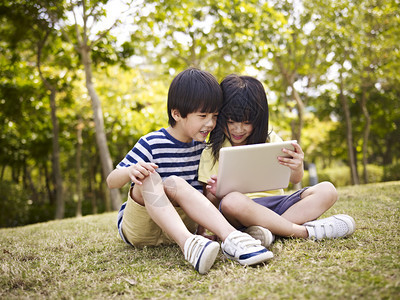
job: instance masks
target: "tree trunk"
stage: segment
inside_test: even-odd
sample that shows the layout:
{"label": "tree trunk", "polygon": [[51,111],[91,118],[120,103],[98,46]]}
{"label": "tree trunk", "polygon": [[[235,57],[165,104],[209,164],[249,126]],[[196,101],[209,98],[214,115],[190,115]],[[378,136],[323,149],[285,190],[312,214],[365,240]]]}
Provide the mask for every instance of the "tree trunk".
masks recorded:
{"label": "tree trunk", "polygon": [[47,166],[47,162],[43,162],[43,167],[45,175],[45,183],[46,189],[48,196],[50,205],[53,205],[55,201],[54,198],[54,194],[52,191],[50,184],[49,172]]}
{"label": "tree trunk", "polygon": [[301,144],[301,135],[302,129],[304,125],[304,116],[305,106],[298,92],[294,86],[296,75],[296,69],[290,73],[283,63],[279,57],[274,57],[278,65],[282,75],[286,82],[288,86],[290,86],[292,90],[292,98],[296,103],[297,107],[298,121],[298,126],[292,126],[292,138],[297,140],[298,143]]}
{"label": "tree trunk", "polygon": [[340,72],[340,93],[339,97],[342,105],[345,116],[346,130],[346,137],[348,152],[350,167],[352,182],[353,185],[357,185],[359,184],[359,180],[356,162],[355,160],[355,156],[353,150],[353,144],[352,127],[349,108],[346,96],[344,95],[343,88],[343,81],[342,72]]}
{"label": "tree trunk", "polygon": [[361,107],[363,114],[365,118],[365,123],[363,135],[363,148],[362,146],[363,157],[362,162],[363,160],[363,173],[364,183],[368,183],[368,173],[367,169],[368,157],[368,144],[370,131],[371,123],[371,118],[368,111],[366,103],[367,101],[366,88],[364,85],[362,88]]}
{"label": "tree trunk", "polygon": [[89,167],[88,165],[89,170],[88,183],[88,187],[90,195],[92,211],[93,214],[97,214],[98,210],[98,208],[96,198],[96,194],[94,186],[95,180],[95,167],[93,164],[91,159],[89,159]]}
{"label": "tree trunk", "polygon": [[1,173],[0,178],[1,181],[3,181],[5,169],[6,167],[6,165],[2,165]]}
{"label": "tree trunk", "polygon": [[[96,140],[99,152],[102,167],[103,177],[106,178],[113,169],[112,162],[108,147],[107,142],[106,136],[104,128],[104,122],[100,99],[99,98],[95,90],[92,78],[92,74],[90,54],[90,48],[85,45],[80,48],[81,49],[82,61],[84,66],[86,79],[86,86],[91,99],[95,125],[95,130]],[[118,189],[110,189],[111,205],[113,210],[119,210],[121,203],[121,197],[120,193]]]}
{"label": "tree trunk", "polygon": [[39,194],[32,179],[30,168],[28,167],[26,162],[24,162],[24,181],[26,181],[27,188],[29,187],[30,192],[31,190],[31,194],[30,196],[32,199],[33,203],[35,203],[35,204],[39,202]]}
{"label": "tree trunk", "polygon": [[297,105],[298,121],[298,125],[296,129],[296,132],[294,132],[294,139],[296,139],[299,145],[300,143],[301,145],[301,137],[302,129],[304,125],[304,116],[305,108],[304,103],[301,99],[300,96],[294,86],[294,82],[293,82],[291,83],[290,83],[292,90],[292,96],[295,101],[296,101]]}
{"label": "tree trunk", "polygon": [[44,85],[50,92],[50,106],[51,110],[52,132],[52,164],[53,176],[55,185],[56,201],[56,208],[55,219],[63,219],[65,211],[65,207],[63,195],[63,183],[62,179],[60,163],[59,130],[59,126],[57,116],[56,96],[57,92],[56,87],[51,84],[43,75],[41,69],[41,59],[42,49],[45,44],[48,37],[51,31],[48,30],[42,40],[38,41],[37,56],[37,66],[40,77]]}
{"label": "tree trunk", "polygon": [[76,214],[77,218],[82,216],[82,202],[83,196],[81,181],[82,183],[81,164],[81,156],[83,140],[82,139],[82,132],[83,126],[84,126],[81,118],[79,116],[78,120],[77,129],[77,139],[76,160],[76,190],[78,198],[77,201]]}
{"label": "tree trunk", "polygon": [[392,148],[395,143],[395,138],[390,137],[385,140],[385,147],[386,149],[383,154],[383,165],[386,166],[392,164],[393,160],[393,153]]}
{"label": "tree trunk", "polygon": [[59,138],[59,129],[58,120],[56,116],[56,94],[55,89],[51,91],[50,99],[51,113],[53,137],[52,141],[53,149],[52,155],[53,157],[53,174],[55,183],[56,199],[56,211],[55,218],[60,219],[64,218],[65,208],[64,200],[63,195],[63,184],[61,172],[60,161]]}
{"label": "tree trunk", "polygon": [[[294,86],[294,82],[291,82],[292,92],[292,96],[294,100],[295,100],[297,104],[297,108],[298,120],[297,126],[292,126],[295,128],[292,128],[292,133],[293,139],[297,140],[297,144],[301,145],[301,137],[302,129],[304,125],[304,113],[305,109],[304,107],[304,103],[300,97],[300,96]],[[293,185],[293,190],[298,190],[302,188],[302,185],[301,180],[300,182]]]}

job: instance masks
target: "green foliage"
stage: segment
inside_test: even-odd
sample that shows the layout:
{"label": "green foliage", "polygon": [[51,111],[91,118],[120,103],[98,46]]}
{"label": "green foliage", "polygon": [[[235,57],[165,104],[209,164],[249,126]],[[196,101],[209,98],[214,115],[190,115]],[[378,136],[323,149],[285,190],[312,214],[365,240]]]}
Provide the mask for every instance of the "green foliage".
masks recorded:
{"label": "green foliage", "polygon": [[168,126],[167,119],[168,121],[166,103],[168,87],[164,80],[161,80],[145,70],[141,72],[131,69],[125,71],[115,67],[106,69],[107,73],[99,73],[95,75],[101,83],[97,89],[100,95],[107,95],[103,104],[105,115],[106,132],[109,139],[109,146],[116,165],[134,145],[139,138],[149,132]]}
{"label": "green foliage", "polygon": [[[301,1],[301,6],[295,6],[293,1],[216,1],[210,0],[192,1],[132,1],[127,18],[121,17],[114,28],[132,35],[128,41],[103,28],[87,37],[91,40],[94,86],[102,102],[106,136],[113,161],[116,165],[142,135],[167,125],[166,103],[168,88],[174,74],[189,66],[196,66],[212,72],[219,80],[230,72],[253,75],[265,83],[270,107],[270,124],[285,139],[293,139],[293,133],[298,127],[298,107],[293,98],[293,87],[297,90],[305,108],[301,143],[307,162],[314,162],[318,167],[320,180],[333,180],[338,186],[350,184],[350,172],[343,166],[349,163],[343,107],[337,97],[341,87],[338,77],[339,70],[344,74],[343,89],[348,101],[351,116],[354,152],[359,165],[363,158],[362,150],[366,123],[360,104],[364,92],[367,97],[366,107],[370,115],[371,123],[367,152],[367,161],[376,167],[368,166],[369,182],[399,179],[398,167],[400,142],[400,76],[400,55],[397,38],[400,34],[398,1]],[[48,92],[41,81],[36,67],[38,42],[43,42],[46,32],[50,33],[42,50],[42,74],[57,90],[57,113],[60,129],[60,160],[64,183],[67,216],[74,216],[77,195],[76,155],[77,151],[77,127],[82,126],[82,158],[81,162],[84,214],[103,211],[106,189],[100,165],[90,100],[85,85],[84,74],[81,70],[81,57],[73,46],[77,44],[77,31],[83,30],[81,25],[71,26],[73,7],[79,20],[82,1],[35,1],[20,0],[0,2],[0,150],[0,169],[13,170],[0,178],[8,182],[12,191],[26,190],[30,195],[41,194],[40,198],[32,198],[32,207],[49,207],[48,212],[54,209],[54,184],[51,166],[52,130]],[[109,12],[105,8],[109,1],[86,1],[91,22],[104,25]],[[12,197],[3,188],[0,197],[13,202]],[[139,64],[135,62],[133,55],[141,56]],[[54,27],[53,20],[64,20]]]}
{"label": "green foliage", "polygon": [[329,168],[329,169],[318,172],[318,177],[319,181],[329,181],[333,183],[336,187],[351,185],[350,171],[349,167],[345,166],[341,166],[343,167]]}
{"label": "green foliage", "polygon": [[0,160],[3,165],[7,165],[15,167],[21,166],[25,160],[31,157],[37,160],[47,159],[50,148],[51,140],[51,128],[49,122],[50,118],[48,104],[41,99],[46,95],[42,88],[21,75],[27,70],[19,70],[19,80],[3,77],[0,83],[0,129],[1,133],[0,138],[0,145],[3,155],[0,155]]}
{"label": "green foliage", "polygon": [[283,17],[270,8],[268,2],[252,1],[241,2],[204,0],[199,1],[188,0],[183,3],[169,0],[161,1],[144,1],[138,8],[136,17],[138,26],[132,35],[132,43],[129,48],[135,48],[136,54],[145,56],[149,61],[166,64],[166,70],[173,72],[182,70],[190,66],[198,67],[210,71],[219,79],[233,72],[240,73],[245,71],[245,64],[252,62],[257,63],[252,56],[262,53],[266,47],[266,40],[262,41],[263,47],[258,48],[259,37],[263,31],[271,32],[273,26],[278,27],[276,23],[284,21]]}
{"label": "green foliage", "polygon": [[107,37],[100,40],[96,44],[92,51],[92,60],[93,64],[102,68],[106,68],[109,66],[116,65],[119,61],[119,57],[117,52],[116,54],[116,43],[117,39],[109,35]]}
{"label": "green foliage", "polygon": [[[347,166],[342,166],[338,167],[333,167],[325,169],[319,170],[317,169],[318,182],[326,181],[330,181],[337,187],[339,187],[351,185],[351,181],[350,168]],[[368,179],[368,183],[375,183],[384,181],[388,181],[397,180],[395,176],[390,177],[388,176],[384,176],[384,173],[387,168],[381,166],[373,165],[367,165]],[[308,171],[306,171],[302,180],[302,185],[305,186],[309,185],[309,176]],[[360,166],[358,169],[359,174],[362,174],[362,169]]]}
{"label": "green foliage", "polygon": [[12,227],[47,221],[53,217],[54,213],[54,207],[42,202],[40,203],[34,203],[31,198],[30,192],[26,189],[9,181],[0,181],[0,195],[1,199],[0,204],[0,227]]}
{"label": "green foliage", "polygon": [[[381,182],[383,181],[384,167],[375,165],[367,165],[368,179],[368,183],[374,183]],[[362,174],[362,171],[360,167],[359,169],[359,173]],[[362,178],[361,180],[361,183],[365,183]]]}
{"label": "green foliage", "polygon": [[400,164],[396,163],[398,164],[388,165],[390,166],[385,166],[384,169],[383,181],[391,181],[400,180]]}
{"label": "green foliage", "polygon": [[[317,114],[325,117],[329,114],[339,121],[336,130],[332,134],[331,142],[335,143],[334,148],[344,150],[338,157],[347,162],[346,127],[344,120],[344,111],[337,95],[342,88],[348,103],[350,112],[354,147],[359,161],[366,155],[369,162],[387,165],[393,160],[392,152],[399,147],[398,125],[400,120],[399,113],[398,89],[399,75],[389,75],[388,68],[398,69],[399,65],[397,61],[399,56],[398,46],[391,37],[399,33],[399,22],[398,3],[391,1],[376,2],[372,0],[359,2],[349,1],[332,2],[320,1],[304,1],[305,9],[313,13],[313,24],[315,28],[312,33],[319,37],[318,42],[322,56],[330,69],[329,73],[322,76],[317,86],[326,91],[321,96],[313,99],[312,105],[317,108]],[[365,140],[367,121],[362,108],[363,99],[367,101],[364,107],[371,117],[369,140]],[[363,144],[368,142],[368,153],[364,154],[361,152]],[[333,76],[339,72],[343,73],[343,82]],[[326,88],[325,84],[334,84],[338,88]],[[384,130],[385,136],[381,135]]]}

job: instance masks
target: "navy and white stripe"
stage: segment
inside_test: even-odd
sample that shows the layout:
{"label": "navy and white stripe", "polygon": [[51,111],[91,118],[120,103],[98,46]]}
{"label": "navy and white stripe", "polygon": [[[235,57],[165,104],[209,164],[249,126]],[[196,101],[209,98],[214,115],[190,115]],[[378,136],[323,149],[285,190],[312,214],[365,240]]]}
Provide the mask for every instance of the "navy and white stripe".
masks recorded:
{"label": "navy and white stripe", "polygon": [[127,202],[123,203],[118,213],[117,220],[117,226],[119,234],[123,241],[128,244],[132,246],[132,244],[128,242],[123,234],[122,229],[123,215]]}
{"label": "navy and white stripe", "polygon": [[156,163],[158,167],[157,171],[163,179],[167,178],[168,176],[175,175],[184,179],[195,188],[202,192],[202,186],[198,180],[198,167],[201,154],[205,146],[205,144],[201,142],[193,141],[189,143],[184,143],[175,139],[163,128],[158,131],[150,133],[141,138],[125,157],[116,167],[119,168],[128,167],[140,161]]}
{"label": "navy and white stripe", "polygon": [[[191,185],[202,193],[202,185],[198,180],[198,169],[201,153],[205,147],[205,143],[194,141],[187,144],[175,139],[163,128],[157,131],[152,132],[140,138],[133,148],[117,166],[117,168],[121,168],[128,167],[140,161],[155,163],[158,167],[156,170],[160,175],[163,180],[171,175],[175,175],[184,179]],[[118,213],[118,229],[123,240],[127,242],[122,233],[122,224],[123,212],[125,208],[125,202]]]}

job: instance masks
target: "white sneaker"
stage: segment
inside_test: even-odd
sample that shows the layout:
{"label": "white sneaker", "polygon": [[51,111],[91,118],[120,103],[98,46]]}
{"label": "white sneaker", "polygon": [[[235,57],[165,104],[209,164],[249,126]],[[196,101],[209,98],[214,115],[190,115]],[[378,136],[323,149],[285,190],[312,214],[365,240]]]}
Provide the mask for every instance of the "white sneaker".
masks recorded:
{"label": "white sneaker", "polygon": [[262,246],[260,241],[253,238],[245,232],[235,231],[230,233],[223,243],[221,245],[224,255],[230,259],[238,261],[242,265],[252,265],[261,263],[273,257],[273,253]]}
{"label": "white sneaker", "polygon": [[202,236],[198,235],[194,235],[187,239],[184,246],[184,255],[186,260],[192,264],[197,271],[201,274],[207,273],[212,266],[218,254],[220,247],[219,243],[208,239]]}
{"label": "white sneaker", "polygon": [[342,214],[338,214],[327,218],[322,219],[304,223],[303,226],[305,226],[308,232],[310,239],[319,240],[326,238],[330,239],[335,238],[348,236],[354,233],[356,227],[354,219],[350,216]]}
{"label": "white sneaker", "polygon": [[244,232],[248,234],[255,239],[259,240],[261,241],[261,245],[267,248],[268,247],[274,242],[275,238],[275,236],[267,229],[263,227],[259,226],[250,226],[245,229]]}

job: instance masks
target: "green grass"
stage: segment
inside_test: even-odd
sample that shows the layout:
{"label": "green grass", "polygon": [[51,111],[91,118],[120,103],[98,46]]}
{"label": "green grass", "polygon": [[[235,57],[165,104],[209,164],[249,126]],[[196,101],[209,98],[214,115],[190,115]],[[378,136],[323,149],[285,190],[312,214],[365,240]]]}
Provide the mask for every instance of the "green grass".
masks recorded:
{"label": "green grass", "polygon": [[381,183],[339,189],[340,199],[325,216],[345,212],[355,218],[357,226],[355,234],[349,238],[316,242],[298,239],[278,239],[271,249],[276,255],[268,264],[256,267],[243,267],[236,263],[227,260],[220,254],[208,275],[200,275],[186,262],[177,246],[148,247],[137,249],[127,246],[118,238],[115,223],[117,213],[111,213],[74,219],[68,219],[14,228],[0,230],[0,299],[99,299],[119,298],[141,299],[174,298],[243,299],[400,299],[400,211],[400,182]]}

